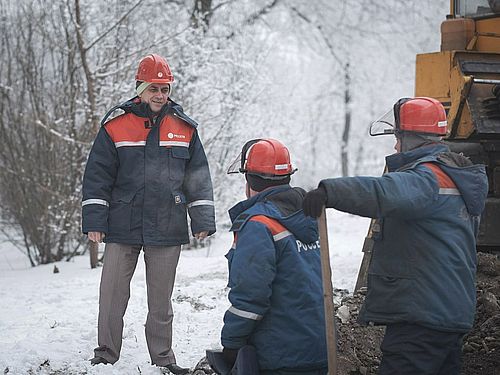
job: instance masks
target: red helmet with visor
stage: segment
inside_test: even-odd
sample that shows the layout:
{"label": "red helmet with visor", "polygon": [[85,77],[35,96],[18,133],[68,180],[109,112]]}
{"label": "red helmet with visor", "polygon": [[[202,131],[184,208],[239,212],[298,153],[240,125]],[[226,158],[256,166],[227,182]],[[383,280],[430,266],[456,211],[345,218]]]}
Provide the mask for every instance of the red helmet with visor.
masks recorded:
{"label": "red helmet with visor", "polygon": [[371,124],[370,131],[370,135],[397,134],[401,132],[410,132],[424,135],[439,136],[445,136],[447,133],[447,126],[446,113],[442,104],[437,99],[426,97],[417,97],[415,98],[402,98],[395,103],[393,109]]}
{"label": "red helmet with visor", "polygon": [[256,175],[265,179],[281,179],[292,174],[296,171],[292,166],[288,149],[279,141],[272,139],[255,139],[247,142],[243,147],[240,155],[231,165],[228,169],[227,173],[240,173]]}

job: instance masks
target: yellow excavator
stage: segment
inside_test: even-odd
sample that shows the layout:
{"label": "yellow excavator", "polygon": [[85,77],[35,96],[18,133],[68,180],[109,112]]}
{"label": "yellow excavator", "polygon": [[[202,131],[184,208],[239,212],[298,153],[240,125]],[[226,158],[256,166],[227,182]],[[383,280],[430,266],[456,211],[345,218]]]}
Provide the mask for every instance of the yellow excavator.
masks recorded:
{"label": "yellow excavator", "polygon": [[[477,245],[479,251],[500,252],[500,0],[450,0],[450,13],[441,25],[441,51],[416,55],[416,70],[415,96],[433,97],[441,102],[447,111],[448,131],[446,142],[453,151],[466,155],[475,163],[485,163],[489,182],[489,191],[484,212],[482,216]],[[372,220],[363,248],[364,255],[355,289],[356,291],[366,286],[367,269],[371,258],[371,250],[373,246],[372,233],[377,222]]]}

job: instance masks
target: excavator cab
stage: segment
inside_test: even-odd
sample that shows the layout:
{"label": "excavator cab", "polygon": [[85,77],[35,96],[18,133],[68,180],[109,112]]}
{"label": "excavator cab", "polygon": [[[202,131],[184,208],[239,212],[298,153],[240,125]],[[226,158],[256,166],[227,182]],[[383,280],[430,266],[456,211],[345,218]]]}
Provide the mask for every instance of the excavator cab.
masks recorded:
{"label": "excavator cab", "polygon": [[498,229],[500,224],[500,0],[450,0],[450,13],[441,25],[441,51],[417,55],[416,64],[416,73],[415,96],[426,96],[438,99],[446,109],[448,125],[446,141],[452,150],[470,157],[473,162],[486,164],[489,183],[489,194],[481,221],[480,231],[477,245],[479,250],[500,251],[500,233]]}

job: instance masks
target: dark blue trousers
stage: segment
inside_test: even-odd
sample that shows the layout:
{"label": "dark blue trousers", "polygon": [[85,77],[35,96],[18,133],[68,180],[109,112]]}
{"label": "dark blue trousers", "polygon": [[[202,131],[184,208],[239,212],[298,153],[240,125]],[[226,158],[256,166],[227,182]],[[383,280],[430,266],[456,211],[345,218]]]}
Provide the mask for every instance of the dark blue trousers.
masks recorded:
{"label": "dark blue trousers", "polygon": [[434,330],[417,325],[411,324],[392,324],[387,326],[386,333],[381,346],[383,356],[379,369],[378,375],[459,375],[461,366],[461,354],[463,333],[444,332]]}
{"label": "dark blue trousers", "polygon": [[293,371],[295,370],[265,370],[260,372],[260,375],[327,375],[328,371],[328,368],[321,368],[323,369],[311,370],[305,370],[303,371],[299,370]]}
{"label": "dark blue trousers", "polygon": [[230,375],[259,375],[259,368],[255,348],[250,345],[246,345],[239,349],[234,367],[232,369]]}
{"label": "dark blue trousers", "polygon": [[327,375],[328,369],[326,368],[314,370],[292,370],[294,369],[286,370],[282,369],[276,370],[259,370],[259,368],[255,348],[249,345],[246,345],[239,350],[235,364],[231,372],[231,375]]}

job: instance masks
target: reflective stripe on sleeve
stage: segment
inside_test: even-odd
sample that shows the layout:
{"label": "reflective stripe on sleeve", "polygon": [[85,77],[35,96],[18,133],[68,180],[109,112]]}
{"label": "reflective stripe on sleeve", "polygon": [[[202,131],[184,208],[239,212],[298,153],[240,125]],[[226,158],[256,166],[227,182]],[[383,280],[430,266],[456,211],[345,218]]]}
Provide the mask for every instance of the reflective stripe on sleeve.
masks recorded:
{"label": "reflective stripe on sleeve", "polygon": [[460,191],[458,189],[452,188],[440,188],[439,190],[439,194],[448,195],[461,195]]}
{"label": "reflective stripe on sleeve", "polygon": [[197,200],[192,202],[187,205],[188,208],[196,206],[205,205],[207,205],[214,206],[214,202],[210,200]]}
{"label": "reflective stripe on sleeve", "polygon": [[97,204],[107,206],[109,207],[109,203],[107,201],[100,199],[88,199],[83,201],[82,202],[82,207],[86,205],[93,204]]}
{"label": "reflective stripe on sleeve", "polygon": [[118,142],[115,142],[115,147],[117,148],[127,146],[144,146],[146,145],[146,141],[122,141]]}
{"label": "reflective stripe on sleeve", "polygon": [[284,231],[273,235],[273,240],[276,241],[280,240],[291,235],[292,235],[292,233],[288,231]]}
{"label": "reflective stripe on sleeve", "polygon": [[260,320],[264,317],[262,315],[256,314],[254,313],[241,310],[238,309],[233,306],[232,306],[227,310],[232,313],[234,313],[233,314],[247,319],[256,320]]}
{"label": "reflective stripe on sleeve", "polygon": [[160,141],[159,144],[161,146],[177,146],[184,147],[188,148],[189,146],[189,142],[173,141]]}

